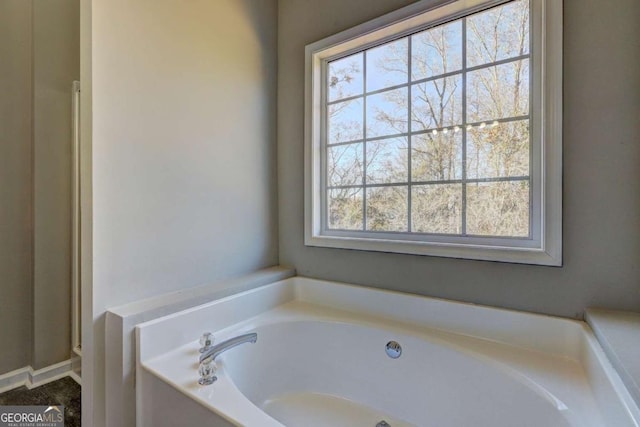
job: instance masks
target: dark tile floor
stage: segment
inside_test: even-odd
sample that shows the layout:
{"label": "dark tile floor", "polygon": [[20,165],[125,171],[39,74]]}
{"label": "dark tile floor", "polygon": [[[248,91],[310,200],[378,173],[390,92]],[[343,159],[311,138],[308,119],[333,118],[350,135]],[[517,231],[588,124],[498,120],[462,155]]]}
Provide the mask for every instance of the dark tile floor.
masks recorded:
{"label": "dark tile floor", "polygon": [[25,386],[0,394],[0,405],[64,405],[65,419],[65,427],[80,427],[81,423],[81,386],[69,377],[66,377],[29,390]]}

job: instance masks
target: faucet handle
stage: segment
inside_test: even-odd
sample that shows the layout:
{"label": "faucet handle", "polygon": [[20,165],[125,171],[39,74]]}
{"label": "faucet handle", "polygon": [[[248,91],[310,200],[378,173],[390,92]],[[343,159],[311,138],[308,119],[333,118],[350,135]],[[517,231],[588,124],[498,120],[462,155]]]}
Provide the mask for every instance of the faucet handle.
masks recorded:
{"label": "faucet handle", "polygon": [[215,363],[212,358],[208,358],[201,362],[200,361],[199,370],[200,377],[198,383],[201,385],[210,385],[218,379],[215,375],[217,368]]}
{"label": "faucet handle", "polygon": [[199,341],[201,347],[199,350],[200,354],[205,352],[211,348],[215,340],[213,334],[210,332],[204,332]]}

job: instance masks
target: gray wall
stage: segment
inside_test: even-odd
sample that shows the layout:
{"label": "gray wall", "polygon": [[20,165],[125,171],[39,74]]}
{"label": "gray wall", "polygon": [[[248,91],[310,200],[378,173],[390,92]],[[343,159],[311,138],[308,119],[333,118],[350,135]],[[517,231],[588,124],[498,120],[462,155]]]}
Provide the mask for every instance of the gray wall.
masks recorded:
{"label": "gray wall", "polygon": [[30,1],[18,0],[0,0],[0,342],[2,346],[0,353],[0,374],[26,366],[30,363],[32,315],[31,304],[32,217],[31,213],[32,183],[31,163],[32,117],[32,90],[31,55],[32,33],[31,19],[32,5]]}
{"label": "gray wall", "polygon": [[609,2],[596,0],[564,0],[564,236],[564,267],[558,268],[307,247],[303,246],[303,175],[304,45],[318,40],[410,3],[406,0],[279,0],[278,68],[278,161],[279,179],[280,263],[294,266],[302,275],[497,306],[570,317],[581,317],[585,307],[596,306],[620,309],[640,310],[640,27],[636,24],[640,13],[640,3],[636,0],[619,0],[613,8]]}
{"label": "gray wall", "polygon": [[70,351],[71,255],[71,146],[72,142],[71,91],[72,80],[79,80],[79,0],[33,0],[33,82],[34,102],[33,106],[34,184],[34,279],[33,304],[34,310],[33,341],[34,349],[32,367],[38,369],[68,359]]}
{"label": "gray wall", "polygon": [[82,263],[93,261],[91,281],[83,280],[83,311],[92,318],[83,326],[83,424],[97,426],[104,424],[104,313],[107,308],[171,291],[212,283],[277,263],[276,90],[277,1],[231,0],[194,0],[186,3],[173,0],[95,0],[81,3],[83,24],[82,79],[84,88],[91,84],[91,106],[83,92],[83,147],[90,144],[93,153],[88,166],[92,174],[92,195],[85,193],[83,203],[93,210],[92,238],[85,249],[90,251]]}
{"label": "gray wall", "polygon": [[66,360],[70,355],[70,248],[71,126],[71,82],[79,77],[79,0],[0,0],[0,127],[0,342],[8,343],[0,353],[0,374],[30,365],[37,369]]}

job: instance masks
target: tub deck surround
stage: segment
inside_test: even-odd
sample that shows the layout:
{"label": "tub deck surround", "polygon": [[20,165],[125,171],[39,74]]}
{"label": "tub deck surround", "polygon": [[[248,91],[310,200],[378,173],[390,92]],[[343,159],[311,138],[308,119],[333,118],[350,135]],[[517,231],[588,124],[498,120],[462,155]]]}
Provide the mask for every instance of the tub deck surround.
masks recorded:
{"label": "tub deck surround", "polygon": [[585,320],[590,325],[612,364],[620,376],[636,403],[640,406],[640,312],[630,312],[592,308],[586,310]]}
{"label": "tub deck surround", "polygon": [[[137,327],[137,410],[139,426],[161,425],[177,408],[188,407],[189,422],[205,422],[211,425],[279,426],[374,426],[383,420],[392,426],[513,426],[640,426],[640,412],[584,322],[517,312],[295,277],[145,323]],[[198,337],[206,330],[213,331],[217,342],[248,332],[258,332],[258,343],[234,348],[217,358],[218,381],[208,387],[198,385]],[[384,346],[393,339],[402,345],[402,354],[397,360],[387,357]],[[173,405],[165,404],[170,394]]]}
{"label": "tub deck surround", "polygon": [[244,291],[255,288],[294,276],[296,270],[283,266],[274,266],[249,274],[204,286],[191,288],[162,295],[112,308],[106,314],[106,349],[105,353],[106,363],[106,427],[132,427],[136,426],[135,401],[135,369],[136,365],[135,344],[135,325],[193,307]]}

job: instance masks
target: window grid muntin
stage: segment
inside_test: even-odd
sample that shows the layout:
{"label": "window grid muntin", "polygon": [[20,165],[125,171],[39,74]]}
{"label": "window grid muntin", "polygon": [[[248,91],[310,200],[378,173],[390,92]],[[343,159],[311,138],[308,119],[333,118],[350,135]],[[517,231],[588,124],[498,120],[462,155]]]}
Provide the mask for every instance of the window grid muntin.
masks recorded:
{"label": "window grid muntin", "polygon": [[[413,233],[412,214],[412,189],[413,187],[412,178],[413,173],[412,168],[413,161],[412,150],[413,131],[412,133],[412,94],[413,85],[418,83],[412,82],[412,75],[413,39],[412,35],[408,35],[408,51],[407,72],[408,76],[407,103],[407,145],[408,155],[407,181],[408,185],[407,194],[407,210],[407,233]],[[365,178],[365,185],[366,183],[366,176]]]}
{"label": "window grid muntin", "polygon": [[[460,184],[465,182],[472,183],[483,183],[506,182],[526,181],[531,178],[528,176],[511,176],[509,177],[474,178],[470,178],[465,181],[461,179],[443,180],[413,181],[412,180],[411,185],[417,186],[426,185],[449,184]],[[385,187],[400,186],[405,186],[410,185],[410,182],[392,182],[390,183],[382,183],[366,184],[367,188]],[[363,185],[355,185],[326,186],[327,190],[342,189],[363,188]]]}
{"label": "window grid muntin", "polygon": [[[383,88],[367,92],[367,95],[373,95],[388,91],[402,88],[408,85],[415,85],[461,74],[466,71],[467,73],[495,66],[502,65],[526,59],[530,59],[530,54],[525,54],[504,59],[494,62],[487,63],[467,68],[440,74],[420,79],[412,80],[408,83],[404,83]],[[363,97],[363,95],[351,95],[346,97],[325,102],[327,106],[343,102],[354,100]],[[354,52],[344,57],[340,57],[327,61],[328,63],[336,61],[343,58],[357,54],[359,52]],[[416,32],[421,32],[426,30],[420,30]],[[409,37],[413,34],[409,35],[403,37]],[[436,28],[434,27],[430,27],[429,29]],[[366,51],[358,51],[362,53]]]}
{"label": "window grid muntin", "polygon": [[462,178],[461,225],[461,235],[466,237],[467,233],[467,166],[467,132],[468,128],[467,121],[467,76],[469,72],[466,67],[467,63],[467,19],[465,16],[462,20],[462,37],[461,41],[462,45],[462,62],[461,66],[462,80],[462,159]]}
{"label": "window grid muntin", "polygon": [[362,210],[362,232],[367,230],[367,189],[366,181],[367,169],[367,159],[366,155],[367,149],[367,96],[366,86],[367,78],[367,55],[368,49],[363,51],[363,107],[362,111],[363,117],[362,125],[363,129],[363,167]]}
{"label": "window grid muntin", "polygon": [[[469,122],[465,125],[476,127],[483,123],[489,126],[496,122],[500,124],[520,121],[529,120],[529,115],[523,115],[519,116],[515,116],[492,120],[487,124],[490,121],[481,121]],[[440,132],[444,130],[452,131],[458,126],[462,132],[462,125],[457,125],[453,126],[450,126],[434,128],[430,128],[422,130],[413,131],[411,135],[421,135],[433,132],[434,129]],[[397,134],[393,134],[368,138],[365,141],[374,141],[404,137],[408,137],[410,133],[399,133]],[[356,139],[343,142],[334,143],[328,144],[330,143],[324,144],[328,147],[333,147],[359,143],[363,143],[365,139]]]}
{"label": "window grid muntin", "polygon": [[[322,102],[323,125],[321,170],[323,175],[321,181],[321,228],[326,235],[342,232],[368,234],[416,236],[442,236],[448,238],[485,238],[501,240],[533,240],[534,216],[534,181],[531,175],[534,157],[532,133],[533,65],[532,7],[529,0],[529,40],[528,53],[466,68],[467,18],[518,0],[499,0],[484,7],[471,9],[443,20],[437,21],[399,33],[378,42],[340,53],[323,61],[322,71],[326,85],[321,92]],[[466,179],[467,130],[472,127],[517,121],[527,120],[529,131],[529,176]],[[468,183],[501,182],[518,182],[529,181],[529,213],[528,236],[475,235],[466,233],[466,187]],[[475,122],[467,122],[466,106],[467,76],[469,72],[529,59],[528,80],[529,91],[527,115],[514,116]],[[422,181],[412,182],[411,170],[412,160],[411,146],[412,136],[447,129],[452,130],[459,126],[462,133],[462,158],[463,180]],[[417,185],[436,185],[462,182],[462,234],[412,232],[411,227],[411,187]],[[457,75],[462,75],[462,122],[458,125],[425,129],[413,132],[411,128],[411,112],[412,86]],[[462,64],[461,69],[427,77],[413,81],[411,65],[412,51],[412,35],[432,29],[458,20],[462,21]],[[408,179],[406,183],[367,184],[366,163],[367,141],[407,137],[408,149]],[[404,38],[408,39],[408,71],[407,83],[382,88],[367,92],[366,85],[367,51]],[[407,87],[407,109],[408,113],[407,132],[368,138],[366,118],[367,110],[366,98],[369,96]],[[407,231],[367,230],[367,203],[366,196],[368,188],[385,187],[408,187],[407,214]],[[363,185],[328,187],[327,160],[328,147],[351,144],[362,143],[363,157]],[[328,130],[328,107],[333,104],[358,99],[363,98],[363,139],[328,144],[326,135]],[[327,102],[328,72],[328,64],[362,52],[363,70],[363,93]],[[338,188],[362,188],[362,230],[329,228],[328,191]]]}

